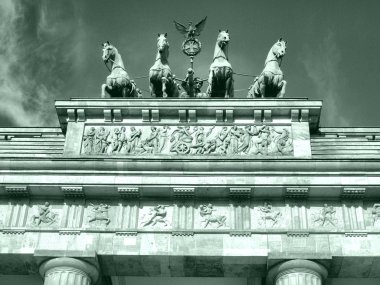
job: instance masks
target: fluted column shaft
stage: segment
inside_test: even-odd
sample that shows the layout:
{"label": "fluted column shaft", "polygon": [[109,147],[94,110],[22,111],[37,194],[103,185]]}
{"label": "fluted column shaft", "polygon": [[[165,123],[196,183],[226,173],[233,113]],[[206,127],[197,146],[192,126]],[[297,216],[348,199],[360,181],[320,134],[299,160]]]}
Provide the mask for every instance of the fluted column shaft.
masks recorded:
{"label": "fluted column shaft", "polygon": [[93,265],[84,261],[72,258],[61,257],[63,258],[55,258],[47,261],[43,263],[40,267],[40,273],[44,279],[44,285],[90,285],[96,282],[98,278],[98,269]]}
{"label": "fluted column shaft", "polygon": [[275,266],[269,271],[267,279],[267,284],[270,285],[322,285],[323,280],[327,277],[327,270],[321,265],[313,261],[307,260],[295,259],[297,260],[292,260],[281,263]]}

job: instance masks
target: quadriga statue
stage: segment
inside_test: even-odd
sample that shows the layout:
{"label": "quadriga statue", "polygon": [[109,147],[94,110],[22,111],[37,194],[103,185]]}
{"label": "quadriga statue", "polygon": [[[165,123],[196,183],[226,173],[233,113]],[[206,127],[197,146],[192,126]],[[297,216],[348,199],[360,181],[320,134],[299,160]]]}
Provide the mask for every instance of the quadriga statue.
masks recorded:
{"label": "quadriga statue", "polygon": [[208,80],[209,85],[207,91],[210,97],[222,97],[226,98],[233,97],[233,71],[231,65],[228,60],[228,47],[230,39],[229,35],[228,30],[224,31],[219,31],[214,51],[213,61],[210,67],[209,79]]}
{"label": "quadriga statue", "polygon": [[285,95],[286,82],[283,78],[283,73],[280,67],[282,59],[286,52],[286,42],[281,37],[271,48],[265,61],[265,66],[262,72],[259,76],[255,78],[253,85],[250,86],[247,98],[268,97],[277,97],[281,98]]}
{"label": "quadriga statue", "polygon": [[141,92],[136,86],[135,81],[131,80],[124,66],[121,56],[116,48],[108,42],[103,43],[103,53],[102,58],[105,63],[111,62],[111,66],[110,75],[107,76],[106,80],[106,84],[102,84],[101,91],[102,89],[101,97],[104,98],[106,97],[106,93],[108,93],[110,97],[141,97]]}
{"label": "quadriga statue", "polygon": [[170,69],[168,60],[169,54],[169,43],[167,39],[167,33],[163,34],[158,34],[157,43],[157,50],[156,59],[154,65],[150,68],[149,72],[150,92],[152,97],[178,97],[179,95],[178,87],[175,81],[175,78]]}

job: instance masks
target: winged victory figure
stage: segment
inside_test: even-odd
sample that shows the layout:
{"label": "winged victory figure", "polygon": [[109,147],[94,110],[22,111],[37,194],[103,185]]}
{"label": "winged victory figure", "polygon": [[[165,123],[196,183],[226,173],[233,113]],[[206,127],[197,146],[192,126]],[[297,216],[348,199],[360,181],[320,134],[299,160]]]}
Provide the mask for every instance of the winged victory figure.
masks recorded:
{"label": "winged victory figure", "polygon": [[189,22],[188,28],[183,25],[175,21],[174,22],[176,29],[187,38],[194,38],[195,36],[199,36],[204,27],[206,22],[207,16],[205,18],[195,25],[193,26],[192,22]]}

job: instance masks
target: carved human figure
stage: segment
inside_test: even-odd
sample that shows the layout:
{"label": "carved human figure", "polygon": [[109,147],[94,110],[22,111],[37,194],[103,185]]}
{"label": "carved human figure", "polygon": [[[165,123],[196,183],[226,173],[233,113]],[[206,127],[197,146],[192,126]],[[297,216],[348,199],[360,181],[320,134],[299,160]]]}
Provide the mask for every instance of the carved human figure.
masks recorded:
{"label": "carved human figure", "polygon": [[206,205],[201,205],[199,206],[200,212],[200,216],[204,218],[203,219],[201,222],[202,223],[203,221],[204,225],[204,229],[205,228],[211,223],[216,224],[218,228],[224,226],[226,226],[226,216],[222,215],[214,215],[213,212],[216,211],[213,207],[213,205],[212,204],[208,204]]}
{"label": "carved human figure", "polygon": [[132,154],[136,153],[136,148],[140,141],[140,140],[142,133],[140,129],[138,131],[135,127],[131,127],[130,130],[130,134],[128,140],[128,147],[127,152],[131,153]]}
{"label": "carved human figure", "polygon": [[239,140],[241,136],[241,130],[236,126],[238,125],[233,125],[231,128],[229,133],[230,137],[230,141],[228,151],[228,153],[233,155],[238,153]]}
{"label": "carved human figure", "polygon": [[149,218],[141,223],[143,227],[145,227],[149,225],[154,226],[158,223],[160,223],[164,224],[165,227],[168,226],[168,222],[166,218],[167,214],[167,209],[165,208],[169,206],[167,205],[158,205],[150,209]]}
{"label": "carved human figure", "polygon": [[49,202],[45,202],[45,204],[43,205],[39,205],[38,208],[38,215],[33,215],[32,218],[32,223],[37,226],[38,226],[42,223],[48,225],[50,225],[56,222],[57,214],[53,212],[51,212]]}
{"label": "carved human figure", "polygon": [[335,227],[336,226],[335,217],[336,210],[335,209],[333,206],[329,206],[328,204],[324,204],[322,209],[319,214],[314,219],[314,223],[319,222],[320,224],[320,226],[325,226],[327,222],[328,223],[333,226]]}
{"label": "carved human figure", "polygon": [[380,204],[375,203],[373,206],[371,213],[372,213],[372,222],[374,226],[375,224],[379,219],[380,221]]}
{"label": "carved human figure", "polygon": [[281,212],[277,210],[274,210],[271,204],[267,202],[264,202],[264,205],[260,207],[259,208],[259,209],[261,213],[261,219],[265,226],[267,226],[267,221],[271,221],[272,222],[270,225],[271,227],[275,226],[278,222],[280,215],[281,217]]}
{"label": "carved human figure", "polygon": [[145,141],[145,145],[149,150],[149,152],[153,153],[157,153],[159,148],[159,139],[160,139],[159,135],[160,131],[157,127],[153,126],[151,128],[151,132],[148,138],[147,137]]}
{"label": "carved human figure", "polygon": [[170,129],[170,127],[166,125],[161,129],[159,131],[158,144],[158,148],[157,152],[160,153],[161,153],[164,148],[165,147],[169,136],[168,132]]}
{"label": "carved human figure", "polygon": [[108,135],[107,140],[107,145],[108,143],[107,152],[108,154],[117,153],[117,152],[119,148],[120,142],[119,140],[120,132],[119,128],[116,128]]}
{"label": "carved human figure", "polygon": [[221,154],[226,154],[229,143],[230,140],[228,139],[229,133],[228,129],[225,125],[219,132],[217,137],[216,140],[216,144],[217,152]]}
{"label": "carved human figure", "polygon": [[95,134],[94,147],[94,153],[98,154],[105,153],[107,145],[107,139],[108,133],[103,126],[98,128]]}
{"label": "carved human figure", "polygon": [[254,144],[255,146],[255,150],[252,152],[255,154],[268,155],[268,146],[270,145],[271,141],[271,139],[270,134],[271,134],[269,126],[263,125],[259,130],[257,139]]}
{"label": "carved human figure", "polygon": [[95,131],[95,127],[91,127],[84,136],[83,141],[83,150],[85,154],[89,154],[93,153],[94,149]]}
{"label": "carved human figure", "polygon": [[259,131],[257,130],[256,126],[251,127],[253,126],[246,125],[248,126],[245,126],[242,132],[242,134],[240,138],[240,144],[238,147],[238,153],[242,152],[247,153],[249,152],[251,145],[251,140],[253,136],[258,135]]}
{"label": "carved human figure", "polygon": [[203,86],[203,80],[201,78],[197,77],[195,77],[194,80],[194,96],[197,98],[208,98],[209,96],[210,95],[201,91],[201,90]]}
{"label": "carved human figure", "polygon": [[109,217],[108,213],[110,206],[106,204],[101,203],[97,205],[90,203],[89,205],[92,207],[91,212],[88,217],[88,221],[89,223],[97,221],[104,221],[105,225],[107,226],[111,221]]}

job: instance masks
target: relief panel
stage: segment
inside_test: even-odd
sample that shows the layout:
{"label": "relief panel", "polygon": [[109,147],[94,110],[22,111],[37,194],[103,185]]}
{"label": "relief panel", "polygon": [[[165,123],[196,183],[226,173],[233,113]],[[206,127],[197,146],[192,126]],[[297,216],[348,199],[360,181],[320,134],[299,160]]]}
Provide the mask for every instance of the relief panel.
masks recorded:
{"label": "relief panel", "polygon": [[173,226],[172,224],[173,218],[173,206],[170,202],[162,203],[158,204],[153,202],[144,202],[140,204],[138,226],[139,229],[148,230],[171,230]]}
{"label": "relief panel", "polygon": [[199,230],[200,229],[231,229],[231,215],[230,206],[227,204],[222,204],[216,203],[214,204],[210,203],[204,203],[197,206],[194,212],[194,228]]}
{"label": "relief panel", "polygon": [[131,126],[122,125],[118,126],[86,126],[84,131],[81,150],[81,155],[198,155],[239,156],[256,156],[260,157],[267,156],[293,156],[293,144],[291,126],[245,125],[219,126],[208,125],[198,126]]}
{"label": "relief panel", "polygon": [[59,227],[60,225],[62,214],[62,208],[63,208],[62,204],[54,201],[47,201],[41,200],[39,201],[33,201],[33,205],[31,207],[29,212],[27,224],[32,227]]}
{"label": "relief panel", "polygon": [[83,222],[85,228],[115,228],[117,223],[117,214],[118,214],[116,205],[112,204],[107,201],[99,201],[91,200],[86,203],[86,207],[84,211]]}
{"label": "relief panel", "polygon": [[309,229],[314,230],[325,231],[323,230],[330,231],[340,231],[344,230],[343,213],[342,208],[340,203],[334,202],[310,202],[310,208],[308,212],[308,221]]}
{"label": "relief panel", "polygon": [[251,214],[251,219],[252,229],[260,230],[283,229],[288,229],[288,216],[286,208],[283,202],[277,201],[256,201],[252,203],[253,207]]}

